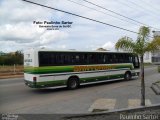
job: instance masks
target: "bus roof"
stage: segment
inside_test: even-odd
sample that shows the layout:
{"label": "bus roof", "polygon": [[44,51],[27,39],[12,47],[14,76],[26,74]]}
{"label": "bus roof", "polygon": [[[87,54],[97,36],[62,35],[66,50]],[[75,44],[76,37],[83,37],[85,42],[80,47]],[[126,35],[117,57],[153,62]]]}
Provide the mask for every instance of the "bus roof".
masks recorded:
{"label": "bus roof", "polygon": [[25,51],[32,51],[37,52],[41,51],[42,52],[80,52],[93,53],[131,53],[129,52],[122,52],[116,51],[118,52],[114,51],[96,51],[98,50],[87,51],[73,50],[74,49],[68,50],[57,50],[53,49],[39,48],[33,48]]}

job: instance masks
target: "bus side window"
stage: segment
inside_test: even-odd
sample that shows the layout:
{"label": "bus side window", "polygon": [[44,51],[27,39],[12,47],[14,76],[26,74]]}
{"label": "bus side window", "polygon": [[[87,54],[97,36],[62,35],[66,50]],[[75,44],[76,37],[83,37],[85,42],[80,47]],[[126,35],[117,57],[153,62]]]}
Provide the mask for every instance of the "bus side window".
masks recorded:
{"label": "bus side window", "polygon": [[97,62],[99,63],[97,64],[102,64],[103,62],[103,55],[104,54],[101,53],[97,54],[98,58]]}
{"label": "bus side window", "polygon": [[47,54],[44,54],[43,58],[44,56],[44,64],[45,66],[49,66],[50,63],[49,56],[50,58],[49,53],[45,53]]}
{"label": "bus side window", "polygon": [[109,64],[110,63],[110,59],[109,54],[105,54],[105,64]]}
{"label": "bus side window", "polygon": [[101,64],[104,64],[105,62],[105,55],[103,54],[101,54]]}
{"label": "bus side window", "polygon": [[40,52],[39,55],[40,56],[39,61],[40,66],[50,66],[51,64],[51,54],[47,52]]}
{"label": "bus side window", "polygon": [[77,55],[75,57],[75,63],[78,64],[80,63],[80,57],[81,56]]}
{"label": "bus side window", "polygon": [[62,65],[63,63],[62,59],[61,58],[63,57],[62,53],[56,53],[55,57],[57,58],[55,58],[56,62],[55,61],[56,65]]}
{"label": "bus side window", "polygon": [[89,64],[93,64],[93,55],[89,53],[87,59],[87,63]]}
{"label": "bus side window", "polygon": [[83,63],[83,54],[81,53],[79,53],[79,65],[82,65]]}
{"label": "bus side window", "polygon": [[127,54],[125,54],[125,59],[124,57],[125,63],[127,63],[129,62],[129,55]]}
{"label": "bus side window", "polygon": [[87,59],[87,64],[96,64],[97,63],[98,65],[97,61],[96,54],[92,53],[89,53]]}
{"label": "bus side window", "polygon": [[82,65],[85,64],[83,65],[87,64],[87,54],[85,53],[81,53],[80,58],[80,64]]}
{"label": "bus side window", "polygon": [[117,63],[118,59],[116,55],[116,54],[113,53],[109,55],[111,56],[109,57],[110,59],[110,63]]}
{"label": "bus side window", "polygon": [[123,54],[119,54],[118,60],[119,58],[119,63],[123,63],[123,58],[124,60]]}
{"label": "bus side window", "polygon": [[51,59],[51,64],[54,65],[55,65],[55,57],[54,53],[51,53],[51,57],[50,55]]}
{"label": "bus side window", "polygon": [[71,56],[71,60],[73,65],[78,65],[80,62],[80,58],[79,54],[72,54]]}
{"label": "bus side window", "polygon": [[114,63],[118,63],[118,54],[114,54],[113,57]]}
{"label": "bus side window", "polygon": [[64,65],[68,65],[70,62],[70,57],[69,53],[64,53]]}
{"label": "bus side window", "polygon": [[75,61],[74,56],[74,54],[73,53],[69,53],[69,59],[70,63],[69,61],[70,65],[74,65],[75,62],[73,61]]}
{"label": "bus side window", "polygon": [[91,62],[91,55],[90,54],[86,55],[87,57],[87,64],[90,64]]}
{"label": "bus side window", "polygon": [[105,53],[103,56],[103,64],[106,64],[107,62],[107,55]]}
{"label": "bus side window", "polygon": [[62,52],[60,55],[60,65],[64,65],[64,54]]}
{"label": "bus side window", "polygon": [[108,60],[109,64],[112,63],[113,63],[113,55],[111,54],[108,55],[109,61]]}

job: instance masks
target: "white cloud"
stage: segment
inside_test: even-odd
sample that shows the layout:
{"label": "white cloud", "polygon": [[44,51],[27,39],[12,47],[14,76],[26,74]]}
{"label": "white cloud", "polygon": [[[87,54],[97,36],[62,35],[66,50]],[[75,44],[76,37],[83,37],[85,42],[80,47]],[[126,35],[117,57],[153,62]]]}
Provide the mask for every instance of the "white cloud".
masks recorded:
{"label": "white cloud", "polygon": [[[4,45],[0,47],[0,50],[9,51],[21,49],[26,49],[34,47],[44,46],[46,47],[55,42],[58,41],[66,39],[69,35],[65,32],[61,31],[47,31],[44,29],[38,27],[38,25],[34,25],[32,21],[41,21],[46,20],[50,21],[51,18],[52,20],[52,16],[57,14],[58,17],[62,17],[63,15],[62,13],[56,12],[48,9],[44,9],[41,7],[37,6],[24,2],[20,0],[2,0],[0,4],[1,9],[0,12],[1,19],[0,20],[0,42],[1,46],[2,44]],[[57,6],[54,4],[52,4],[56,1],[45,0],[47,1],[34,1],[36,2],[40,2],[43,4],[49,4],[53,6]],[[10,46],[14,46],[15,47],[10,47]]]}
{"label": "white cloud", "polygon": [[7,24],[0,26],[0,35],[2,40],[11,41],[13,41],[21,43],[26,43],[33,42],[33,40],[35,40],[44,30],[45,29],[40,29],[35,26],[34,26],[30,24],[20,23],[16,23],[18,24]]}
{"label": "white cloud", "polygon": [[[0,24],[0,51],[9,51],[21,49],[25,49],[42,46],[58,49],[94,50],[100,47],[111,50],[114,50],[114,45],[119,38],[126,35],[135,39],[137,35],[132,33],[121,30],[108,26],[91,21],[56,11],[38,6],[18,0],[0,0],[0,17],[1,15]],[[144,5],[142,6],[148,8],[152,11],[147,11],[141,10],[128,2],[128,0],[119,0],[115,1],[111,0],[92,0],[93,3],[98,4],[104,7],[122,14],[137,20],[156,27],[160,27],[159,20],[159,16],[155,17],[150,14],[159,14],[155,10],[159,9],[160,1],[156,0],[146,0],[147,3],[152,3],[151,7],[147,5],[143,1],[135,0],[136,4]],[[71,12],[77,14],[104,22],[121,27],[132,30],[137,32],[140,25],[134,25],[130,23],[122,21],[107,15],[98,12],[70,2],[66,0],[31,0],[36,2],[53,7]],[[51,20],[60,21],[69,21],[73,22],[72,28],[66,29],[62,29],[58,31],[51,31],[39,28],[31,22],[36,21],[41,21],[45,20],[49,21]],[[104,10],[87,3],[81,0],[73,0],[82,4],[115,16],[115,15]],[[129,5],[129,7],[119,3],[121,2]]]}
{"label": "white cloud", "polygon": [[50,30],[52,31],[47,31],[43,34],[40,36],[40,44],[48,44],[53,42],[54,41],[66,39],[68,36],[68,34],[64,32],[60,31],[56,30],[58,31],[54,31]]}
{"label": "white cloud", "polygon": [[109,41],[107,42],[101,47],[107,50],[114,50],[114,46],[115,44],[113,42]]}

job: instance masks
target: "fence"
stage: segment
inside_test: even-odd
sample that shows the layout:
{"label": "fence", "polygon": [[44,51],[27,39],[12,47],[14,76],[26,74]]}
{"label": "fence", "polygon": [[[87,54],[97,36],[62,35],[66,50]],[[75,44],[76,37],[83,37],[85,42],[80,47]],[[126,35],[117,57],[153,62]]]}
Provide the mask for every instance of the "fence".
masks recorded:
{"label": "fence", "polygon": [[15,65],[11,66],[5,65],[0,65],[0,74],[6,74],[4,73],[8,74],[8,73],[12,74],[23,73],[24,67],[21,65]]}

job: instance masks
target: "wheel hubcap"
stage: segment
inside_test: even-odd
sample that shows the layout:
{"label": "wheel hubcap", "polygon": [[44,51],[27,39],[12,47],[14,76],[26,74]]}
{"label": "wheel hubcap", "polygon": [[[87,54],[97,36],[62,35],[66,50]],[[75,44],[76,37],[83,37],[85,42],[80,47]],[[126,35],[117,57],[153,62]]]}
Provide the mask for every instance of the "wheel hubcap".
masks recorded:
{"label": "wheel hubcap", "polygon": [[71,88],[75,88],[77,85],[76,81],[73,80],[71,83]]}
{"label": "wheel hubcap", "polygon": [[126,74],[126,79],[129,80],[130,79],[130,75],[128,74]]}

